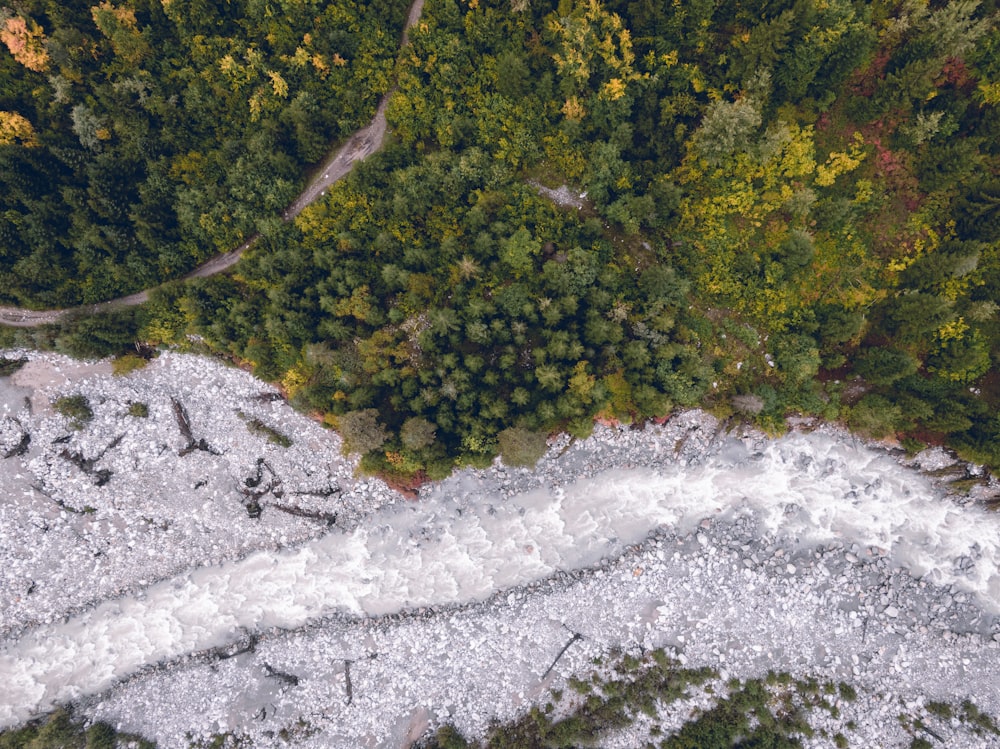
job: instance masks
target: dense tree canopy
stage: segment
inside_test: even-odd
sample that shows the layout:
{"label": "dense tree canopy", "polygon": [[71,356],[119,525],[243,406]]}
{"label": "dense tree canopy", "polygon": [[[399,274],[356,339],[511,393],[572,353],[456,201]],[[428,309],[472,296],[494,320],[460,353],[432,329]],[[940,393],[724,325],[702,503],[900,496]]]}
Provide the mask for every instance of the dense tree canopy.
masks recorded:
{"label": "dense tree canopy", "polygon": [[[190,334],[282,383],[294,401],[343,429],[370,469],[406,476],[443,475],[457,462],[483,463],[500,452],[526,463],[555,428],[585,435],[596,417],[629,420],[665,415],[673,406],[700,404],[776,427],[790,410],[844,419],[867,434],[954,444],[969,456],[1000,464],[998,297],[1000,293],[1000,35],[992,6],[964,0],[938,3],[701,0],[674,4],[631,0],[431,0],[390,72],[397,7],[300,3],[203,6],[180,1],[52,8],[39,0],[4,12],[5,92],[0,114],[4,294],[24,302],[95,298],[174,274],[255,230],[263,236],[233,274],[166,289],[134,320],[136,335],[155,343],[185,342]],[[366,117],[377,94],[396,81],[387,112],[395,141],[290,224],[268,219],[288,200],[302,167]],[[568,184],[572,201],[555,202],[547,190]]]}
{"label": "dense tree canopy", "polygon": [[387,89],[405,10],[404,0],[373,3],[155,0],[20,0],[0,9],[0,235],[0,303],[53,306],[103,300],[177,276],[208,257],[231,249],[259,230],[260,219],[280,213],[296,192],[307,166],[321,159],[333,141],[352,132],[372,115],[378,96]]}

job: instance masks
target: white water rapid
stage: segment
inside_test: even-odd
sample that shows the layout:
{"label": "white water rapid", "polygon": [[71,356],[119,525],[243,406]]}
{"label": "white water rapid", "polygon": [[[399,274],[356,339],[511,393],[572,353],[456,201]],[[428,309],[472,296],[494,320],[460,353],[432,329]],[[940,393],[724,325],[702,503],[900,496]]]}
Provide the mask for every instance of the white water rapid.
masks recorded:
{"label": "white water rapid", "polygon": [[[761,528],[798,545],[835,540],[885,548],[895,563],[937,584],[955,584],[974,593],[988,611],[1000,611],[1000,525],[994,516],[944,500],[923,477],[881,453],[855,445],[849,437],[796,433],[770,442],[756,454],[740,439],[725,440],[717,451],[685,466],[671,458],[655,467],[613,469],[551,491],[536,490],[507,498],[470,472],[447,481],[417,501],[376,513],[351,533],[335,532],[294,551],[256,553],[239,562],[200,569],[147,588],[142,594],[102,604],[63,623],[32,629],[0,650],[0,726],[19,722],[58,703],[102,690],[145,665],[226,643],[237,629],[295,628],[318,616],[336,611],[375,616],[410,608],[483,599],[497,591],[544,578],[557,570],[583,568],[643,540],[658,525],[692,529],[701,518],[752,512]],[[955,566],[958,557],[970,557],[975,563]]]}

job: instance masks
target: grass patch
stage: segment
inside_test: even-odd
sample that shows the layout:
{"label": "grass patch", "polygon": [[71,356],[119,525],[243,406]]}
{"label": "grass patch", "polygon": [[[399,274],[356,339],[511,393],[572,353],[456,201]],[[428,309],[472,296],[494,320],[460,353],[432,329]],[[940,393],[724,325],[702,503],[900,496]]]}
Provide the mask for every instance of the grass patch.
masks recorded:
{"label": "grass patch", "polygon": [[136,749],[155,749],[155,744],[136,735],[119,733],[111,726],[101,721],[85,728],[83,723],[74,719],[66,710],[58,710],[44,719],[32,722],[24,726],[0,732],[0,749],[114,749],[118,747],[132,747]]}
{"label": "grass patch", "polygon": [[250,417],[241,411],[236,411],[237,415],[246,425],[250,433],[258,436],[263,437],[273,444],[286,448],[292,446],[293,442],[291,438],[281,432],[266,424],[258,418]]}
{"label": "grass patch", "polygon": [[132,372],[143,368],[149,363],[148,360],[136,354],[129,353],[115,358],[112,362],[113,375],[118,376],[124,376]]}
{"label": "grass patch", "polygon": [[950,482],[947,486],[948,491],[954,494],[968,495],[974,487],[984,484],[984,480],[979,477],[971,477]]}
{"label": "grass patch", "polygon": [[80,394],[60,397],[52,402],[52,406],[57,413],[68,419],[71,427],[78,430],[82,428],[93,419],[93,411],[87,398]]}
{"label": "grass patch", "polygon": [[987,733],[1000,736],[1000,728],[991,716],[983,712],[973,703],[969,700],[964,700],[961,704],[961,712],[960,716],[961,720],[972,727],[979,734]]}
{"label": "grass patch", "polygon": [[953,714],[952,706],[947,703],[938,701],[929,701],[926,705],[926,709],[928,713],[943,720],[950,720]]}
{"label": "grass patch", "polygon": [[142,402],[130,402],[127,411],[128,415],[137,418],[147,418],[149,415],[149,409],[147,404]]}

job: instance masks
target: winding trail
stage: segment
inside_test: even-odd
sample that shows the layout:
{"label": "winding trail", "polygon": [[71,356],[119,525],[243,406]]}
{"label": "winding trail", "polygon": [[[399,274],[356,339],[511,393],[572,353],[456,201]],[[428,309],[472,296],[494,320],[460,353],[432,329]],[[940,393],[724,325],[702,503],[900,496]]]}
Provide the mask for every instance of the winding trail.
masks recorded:
{"label": "winding trail", "polygon": [[[386,112],[388,102],[396,89],[395,85],[381,98],[373,119],[364,127],[355,132],[339,148],[335,149],[319,168],[298,197],[282,214],[283,221],[291,221],[308,206],[324,195],[327,188],[350,173],[356,163],[379,151],[384,145],[388,131]],[[159,286],[97,304],[50,310],[31,310],[13,306],[0,306],[0,324],[15,327],[34,327],[55,323],[71,313],[96,314],[119,308],[137,306],[147,302],[151,291]],[[224,272],[236,264],[246,250],[256,243],[257,234],[238,247],[215,257],[183,276],[180,280],[209,277]],[[409,10],[401,39],[400,50],[405,48],[409,41],[408,32],[420,19],[425,0],[414,0]]]}

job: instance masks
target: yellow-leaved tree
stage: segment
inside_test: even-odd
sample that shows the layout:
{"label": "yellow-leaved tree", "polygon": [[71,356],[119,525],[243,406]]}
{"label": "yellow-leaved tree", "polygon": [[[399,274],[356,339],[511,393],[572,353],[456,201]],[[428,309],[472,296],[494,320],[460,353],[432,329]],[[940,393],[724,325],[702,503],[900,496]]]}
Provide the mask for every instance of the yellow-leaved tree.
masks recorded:
{"label": "yellow-leaved tree", "polygon": [[0,32],[0,39],[7,47],[16,60],[27,68],[37,72],[45,72],[49,66],[49,56],[44,46],[45,38],[44,32],[37,22],[31,19],[20,16],[13,16],[6,19]]}
{"label": "yellow-leaved tree", "polygon": [[150,51],[150,45],[139,29],[134,9],[124,6],[115,7],[109,0],[91,8],[91,14],[95,24],[102,33],[110,42],[117,58],[123,63],[130,66],[138,64]]}
{"label": "yellow-leaved tree", "polygon": [[645,77],[635,69],[635,59],[630,31],[618,15],[605,10],[598,0],[576,0],[570,8],[564,8],[565,2],[560,4],[559,14],[552,13],[547,20],[548,31],[555,37],[557,50],[552,54],[566,94],[563,114],[570,120],[582,119],[589,108],[598,102],[626,102],[630,84]]}
{"label": "yellow-leaved tree", "polygon": [[780,329],[795,311],[825,295],[838,295],[848,276],[853,289],[872,259],[848,226],[837,234],[814,235],[808,206],[834,182],[836,177],[857,167],[864,155],[857,139],[845,154],[835,153],[824,163],[817,164],[813,128],[779,120],[764,128],[757,98],[746,93],[734,100],[718,100],[709,107],[699,130],[689,142],[687,155],[673,177],[687,192],[680,205],[680,230],[695,251],[691,255],[697,286],[706,297],[764,324],[769,330]]}
{"label": "yellow-leaved tree", "polygon": [[34,129],[30,121],[19,113],[8,111],[0,111],[0,145],[20,144],[27,147],[38,145]]}

